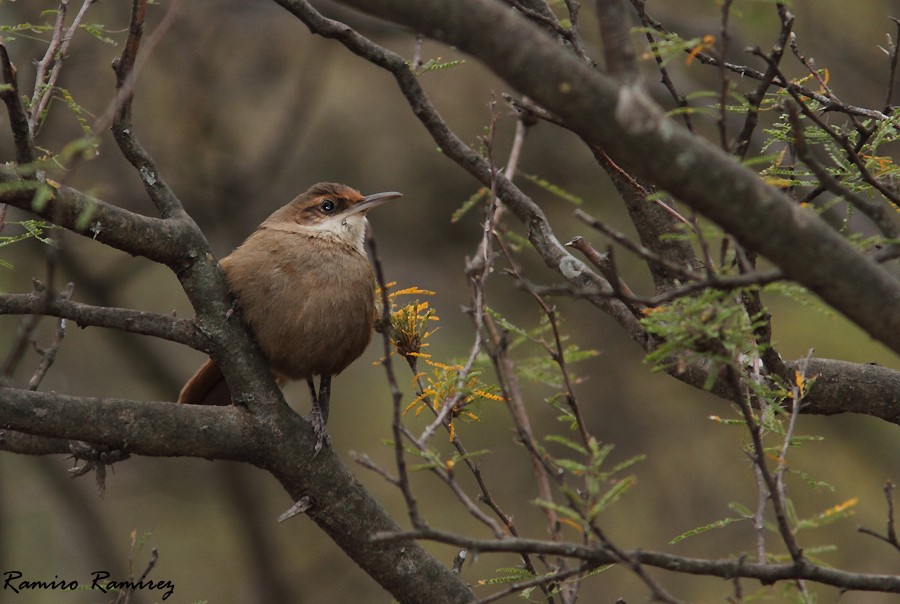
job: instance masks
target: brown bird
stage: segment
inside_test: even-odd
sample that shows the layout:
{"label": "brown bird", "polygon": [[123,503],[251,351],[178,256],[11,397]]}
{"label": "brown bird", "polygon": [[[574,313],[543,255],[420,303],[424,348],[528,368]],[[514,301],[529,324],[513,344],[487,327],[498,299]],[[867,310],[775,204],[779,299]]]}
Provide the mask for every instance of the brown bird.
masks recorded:
{"label": "brown bird", "polygon": [[[317,435],[316,454],[329,440],[325,427],[328,416],[331,377],[340,373],[363,353],[371,338],[375,317],[375,276],[364,247],[368,210],[402,195],[396,191],[363,196],[355,189],[335,183],[318,183],[268,217],[246,241],[220,262],[243,316],[280,384],[288,380],[307,379],[312,399],[312,409],[309,419]],[[180,403],[228,405],[232,398],[217,363],[209,359],[184,386],[179,396]],[[321,376],[317,393],[313,376]]]}

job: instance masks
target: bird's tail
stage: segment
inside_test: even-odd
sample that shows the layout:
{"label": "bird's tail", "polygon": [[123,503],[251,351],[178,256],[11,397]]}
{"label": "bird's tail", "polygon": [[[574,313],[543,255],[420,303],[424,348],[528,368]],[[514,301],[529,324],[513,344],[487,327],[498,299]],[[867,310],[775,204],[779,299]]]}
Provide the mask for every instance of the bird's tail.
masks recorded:
{"label": "bird's tail", "polygon": [[220,368],[212,359],[208,359],[187,382],[182,389],[179,395],[178,402],[188,404],[226,406],[231,404],[231,395]]}

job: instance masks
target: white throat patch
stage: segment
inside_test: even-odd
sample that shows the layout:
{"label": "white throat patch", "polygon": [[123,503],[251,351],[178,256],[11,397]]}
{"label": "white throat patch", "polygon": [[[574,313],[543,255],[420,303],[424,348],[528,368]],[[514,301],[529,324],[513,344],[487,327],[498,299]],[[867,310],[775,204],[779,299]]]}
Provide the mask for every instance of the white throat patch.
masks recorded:
{"label": "white throat patch", "polygon": [[279,223],[276,225],[267,225],[266,228],[326,239],[352,247],[362,255],[366,255],[365,246],[365,237],[367,225],[367,219],[363,213],[354,213],[356,214],[329,216],[314,224]]}

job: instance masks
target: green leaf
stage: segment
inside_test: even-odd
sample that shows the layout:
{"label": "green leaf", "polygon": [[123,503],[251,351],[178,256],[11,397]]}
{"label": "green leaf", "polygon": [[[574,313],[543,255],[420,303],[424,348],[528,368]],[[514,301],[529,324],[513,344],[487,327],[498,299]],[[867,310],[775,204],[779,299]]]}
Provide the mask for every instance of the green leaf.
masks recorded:
{"label": "green leaf", "polygon": [[797,530],[815,528],[819,528],[853,515],[858,502],[858,498],[851,498],[851,499],[837,505],[831,507],[813,516],[798,520],[795,525]]}
{"label": "green leaf", "polygon": [[104,25],[97,23],[84,23],[79,27],[88,34],[104,44],[115,45],[116,41],[106,35],[106,29]]}
{"label": "green leaf", "polygon": [[579,206],[583,204],[583,199],[566,191],[562,188],[552,183],[547,180],[534,175],[522,173],[522,176],[557,197],[574,205]]}
{"label": "green leaf", "polygon": [[621,472],[624,470],[629,468],[638,463],[645,461],[648,457],[644,454],[638,454],[620,463],[613,467],[611,471],[606,474],[609,475],[613,475]]}
{"label": "green leaf", "polygon": [[446,69],[464,64],[466,60],[453,60],[444,62],[443,63],[439,57],[436,59],[431,59],[421,64],[415,72],[417,76],[427,72],[437,71]]}
{"label": "green leaf", "polygon": [[550,510],[575,522],[580,525],[584,524],[584,520],[578,512],[566,506],[558,504],[538,498],[532,500],[533,504],[544,509]]}
{"label": "green leaf", "polygon": [[581,463],[568,459],[555,459],[554,463],[558,466],[571,473],[574,473],[579,475],[585,473],[588,467]]}
{"label": "green leaf", "polygon": [[561,435],[552,434],[545,436],[544,440],[557,443],[563,445],[583,455],[588,455],[588,450],[583,446],[581,444],[574,441]]}
{"label": "green leaf", "polygon": [[536,575],[524,569],[511,567],[497,568],[495,573],[505,573],[504,576],[487,579],[482,579],[477,582],[481,585],[499,585],[511,583],[534,578]]}
{"label": "green leaf", "polygon": [[[43,243],[48,245],[52,242],[50,238],[44,235],[45,231],[56,228],[53,224],[41,220],[32,219],[21,221],[12,221],[5,223],[7,227],[20,226],[24,232],[13,235],[0,236],[0,248],[29,239],[35,239]],[[12,269],[15,267],[9,262],[0,258],[0,267],[7,269]]]}
{"label": "green leaf", "polygon": [[668,544],[673,545],[683,540],[708,531],[714,529],[725,527],[736,522],[749,520],[750,518],[743,516],[741,517],[728,517],[714,522],[685,532],[672,539]]}
{"label": "green leaf", "polygon": [[456,223],[475,206],[483,202],[490,193],[489,189],[483,187],[463,202],[462,206],[455,211],[451,216],[451,223]]}
{"label": "green leaf", "polygon": [[592,506],[588,514],[588,519],[592,520],[605,510],[616,502],[637,484],[637,477],[630,475],[616,482],[600,499],[597,503]]}

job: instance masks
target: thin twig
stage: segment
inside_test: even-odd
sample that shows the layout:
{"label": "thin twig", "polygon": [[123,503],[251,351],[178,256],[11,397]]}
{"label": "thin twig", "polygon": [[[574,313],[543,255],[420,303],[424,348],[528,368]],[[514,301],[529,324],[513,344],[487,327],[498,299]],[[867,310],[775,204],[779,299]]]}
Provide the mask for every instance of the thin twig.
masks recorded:
{"label": "thin twig", "polygon": [[29,123],[29,117],[24,107],[18,85],[17,71],[10,58],[5,44],[0,43],[0,63],[2,67],[3,81],[6,86],[0,86],[0,97],[6,105],[16,152],[16,162],[20,165],[30,164],[35,161],[37,156],[34,143],[33,133]]}
{"label": "thin twig", "polygon": [[591,439],[579,407],[565,357],[565,350],[563,346],[559,328],[556,309],[552,307],[522,278],[521,269],[517,266],[508,249],[501,241],[500,246],[510,266],[509,271],[533,298],[540,307],[550,326],[553,337],[553,345],[548,345],[542,338],[539,342],[557,366],[562,377],[565,390],[565,399],[576,420],[576,424],[583,444],[589,449]]}
{"label": "thin twig", "polygon": [[164,218],[176,217],[187,218],[181,203],[162,177],[154,161],[137,140],[131,118],[131,107],[138,76],[155,47],[176,20],[181,0],[173,0],[160,24],[149,38],[139,57],[144,26],[144,18],[147,0],[133,0],[129,34],[120,57],[112,63],[117,82],[115,98],[94,125],[94,132],[98,133],[110,126],[120,151],[137,171],[151,200]]}
{"label": "thin twig", "polygon": [[671,262],[663,258],[651,250],[639,244],[632,242],[629,238],[580,209],[576,209],[574,213],[575,217],[606,235],[622,246],[646,260],[658,264],[668,271],[681,278],[698,281],[704,279],[704,275],[691,270],[685,267]]}
{"label": "thin twig", "polygon": [[[890,59],[889,66],[889,73],[887,89],[887,93],[885,101],[885,113],[890,113],[892,109],[891,105],[893,97],[894,87],[898,64],[898,56],[900,56],[900,47],[898,47],[898,43],[893,41],[888,33],[888,39],[889,45],[888,54]],[[895,23],[898,42],[900,42],[900,19],[893,17],[888,17]]]}
{"label": "thin twig", "polygon": [[758,469],[769,493],[773,507],[779,532],[793,561],[798,564],[804,559],[802,550],[798,545],[789,524],[783,494],[765,462],[765,453],[760,426],[754,416],[753,411],[748,401],[748,395],[745,388],[741,383],[741,379],[736,369],[729,364],[726,368],[727,379],[732,388],[734,400],[738,403],[744,417],[745,423],[750,433],[753,445],[753,462]]}
{"label": "thin twig", "polygon": [[34,92],[30,104],[29,126],[32,133],[36,134],[39,129],[48,104],[51,98],[70,44],[86,13],[95,0],[85,0],[69,27],[65,28],[69,0],[60,0],[57,10],[57,16],[50,42],[44,56],[37,64]]}
{"label": "thin twig", "polygon": [[895,520],[895,511],[893,497],[893,491],[895,487],[893,482],[887,481],[883,489],[887,505],[887,525],[886,534],[882,535],[870,529],[863,527],[858,528],[859,532],[872,536],[891,545],[895,549],[900,553],[900,542],[896,531]]}
{"label": "thin twig", "polygon": [[[776,76],[776,71],[770,65],[756,88],[745,96],[748,105],[743,127],[735,143],[733,152],[736,157],[743,159],[749,150],[752,137],[758,124],[759,113],[761,104],[772,85]],[[783,3],[779,2],[776,6],[781,24],[778,38],[769,55],[770,62],[777,66],[782,59],[791,32],[793,27],[794,15],[787,9]]]}
{"label": "thin twig", "polygon": [[[661,81],[663,85],[672,97],[679,109],[686,109],[690,106],[686,97],[678,92],[669,74],[662,56],[658,53],[653,53],[653,57],[655,61],[661,77]],[[636,10],[644,28],[644,34],[650,46],[656,44],[657,40],[649,30],[654,29],[661,32],[665,32],[662,24],[650,17],[646,11],[645,4],[645,0],[632,0],[632,4]],[[694,128],[690,111],[681,111],[680,114],[688,130],[694,133]]]}
{"label": "thin twig", "polygon": [[[54,336],[50,344],[42,349],[35,346],[42,357],[38,367],[29,382],[28,388],[33,391],[37,390],[49,370],[55,361],[57,353],[65,336],[66,326],[66,319],[58,319]],[[74,290],[74,283],[70,282],[58,295],[58,299],[63,300],[69,300]]]}
{"label": "thin twig", "polygon": [[528,7],[520,0],[503,0],[527,18],[560,39],[574,51],[577,56],[590,63],[591,60],[581,39],[577,25],[577,4],[567,1],[567,6],[570,13],[570,27],[564,27],[549,8],[544,5],[544,10],[538,10]]}
{"label": "thin twig", "polygon": [[391,329],[390,314],[391,308],[382,264],[378,252],[374,236],[370,231],[367,242],[370,257],[373,264],[381,299],[381,315],[380,322],[382,334],[383,350],[382,366],[384,367],[392,397],[392,432],[394,443],[394,455],[398,473],[397,477],[392,480],[400,489],[404,499],[411,522],[414,527],[424,526],[424,522],[418,511],[418,504],[411,490],[403,445],[402,414],[402,402],[403,396],[398,384],[392,361]]}
{"label": "thin twig", "polygon": [[116,604],[129,604],[139,585],[142,585],[156,565],[159,558],[159,553],[156,547],[152,547],[150,558],[141,575],[135,582],[135,586],[130,586],[119,592],[119,595],[116,601]]}
{"label": "thin twig", "polygon": [[729,48],[730,35],[728,30],[730,13],[733,0],[723,0],[721,4],[721,22],[719,39],[716,47],[720,61],[719,74],[720,81],[719,94],[719,115],[717,121],[721,148],[728,152],[731,146],[728,140],[727,127],[727,112],[730,83],[727,70],[724,66]]}
{"label": "thin twig", "polygon": [[489,596],[478,600],[478,604],[487,604],[498,601],[509,595],[521,592],[526,589],[537,586],[545,590],[545,593],[554,591],[552,588],[572,577],[577,577],[582,574],[590,571],[594,569],[596,565],[586,564],[582,564],[575,567],[548,574],[535,577],[527,580],[514,582],[505,589]]}

